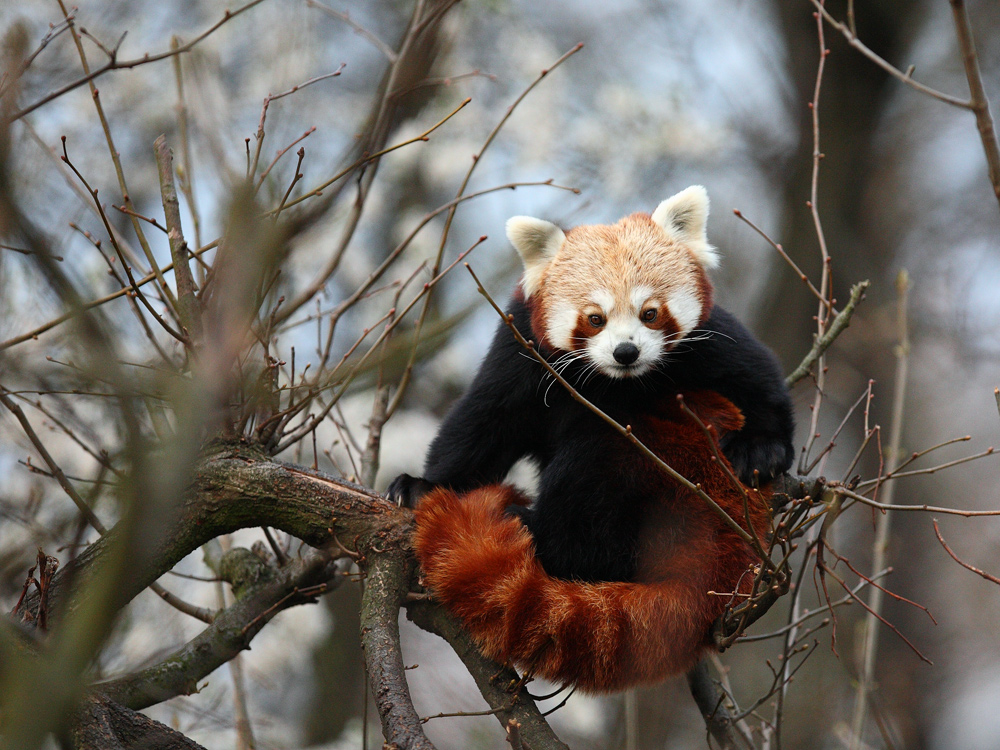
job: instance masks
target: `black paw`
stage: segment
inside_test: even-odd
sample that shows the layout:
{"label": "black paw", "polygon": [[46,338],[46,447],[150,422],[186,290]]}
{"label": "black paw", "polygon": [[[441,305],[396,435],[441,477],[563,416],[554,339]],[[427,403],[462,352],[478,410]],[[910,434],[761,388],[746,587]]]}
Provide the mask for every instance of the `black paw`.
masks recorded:
{"label": "black paw", "polygon": [[436,485],[420,477],[414,477],[404,473],[396,477],[390,484],[386,492],[386,499],[402,507],[414,508],[422,497],[434,489]]}
{"label": "black paw", "polygon": [[[792,465],[795,453],[793,444],[785,439],[762,435],[745,434],[741,431],[729,433],[723,437],[720,444],[723,452],[741,481],[752,487],[755,481],[762,485],[771,481],[777,476],[786,472]],[[755,480],[755,470],[758,474]]]}

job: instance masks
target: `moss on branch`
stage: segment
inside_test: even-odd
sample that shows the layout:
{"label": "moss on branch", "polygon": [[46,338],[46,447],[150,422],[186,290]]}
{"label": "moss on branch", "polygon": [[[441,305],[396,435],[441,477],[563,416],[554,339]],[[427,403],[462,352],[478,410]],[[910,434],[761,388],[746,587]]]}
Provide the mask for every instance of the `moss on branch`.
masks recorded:
{"label": "moss on branch", "polygon": [[[247,444],[217,445],[199,461],[172,526],[148,542],[154,547],[147,556],[154,564],[134,571],[123,583],[121,601],[128,602],[187,555],[211,539],[244,528],[264,525],[280,529],[318,548],[330,542],[333,535],[346,547],[377,545],[409,550],[409,537],[412,530],[412,514],[389,503],[365,487],[336,479],[324,473],[277,461]],[[53,579],[49,601],[58,615],[67,598],[67,581],[80,585],[97,572],[119,540],[114,528],[59,571]],[[36,594],[25,602],[26,608],[37,609],[38,602]]]}
{"label": "moss on branch", "polygon": [[[315,596],[335,588],[339,583],[335,562],[326,555],[318,554],[293,562],[278,570],[271,569],[263,576],[256,563],[246,564],[250,557],[262,563],[258,557],[247,550],[241,550],[244,554],[233,555],[233,549],[226,557],[232,570],[235,560],[243,564],[240,572],[233,571],[239,580],[247,580],[248,567],[258,572],[255,582],[245,584],[239,592],[237,601],[218,614],[212,624],[192,640],[158,663],[135,673],[93,685],[93,691],[130,709],[139,710],[179,695],[188,695],[198,691],[198,682],[248,647],[254,637],[278,613],[290,607],[315,600]],[[321,592],[310,590],[325,583],[327,587]]]}

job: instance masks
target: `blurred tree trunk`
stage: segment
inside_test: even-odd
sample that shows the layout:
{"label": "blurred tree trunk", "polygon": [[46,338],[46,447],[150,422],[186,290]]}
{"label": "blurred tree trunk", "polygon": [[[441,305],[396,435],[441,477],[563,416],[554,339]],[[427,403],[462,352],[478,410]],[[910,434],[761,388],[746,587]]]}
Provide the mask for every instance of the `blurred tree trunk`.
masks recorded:
{"label": "blurred tree trunk", "polygon": [[[821,161],[818,202],[827,244],[833,257],[834,296],[843,303],[853,282],[869,277],[875,282],[867,297],[876,304],[893,298],[892,286],[882,283],[894,256],[894,248],[882,242],[873,242],[866,229],[865,190],[873,174],[880,169],[880,157],[873,145],[879,123],[899,84],[858,52],[849,47],[841,35],[828,26],[824,29],[830,54],[825,67],[820,100],[820,146],[825,158]],[[787,178],[775,181],[785,185],[785,222],[778,239],[800,267],[817,283],[820,277],[820,252],[814,224],[808,205],[813,164],[812,112],[807,105],[813,98],[819,54],[816,20],[809,0],[798,2],[775,2],[786,44],[793,88],[792,112],[799,113],[800,146],[786,169]],[[815,327],[816,300],[793,273],[781,267],[772,283],[760,330],[773,332],[768,341],[786,365],[797,363],[810,344]],[[858,35],[871,49],[903,69],[908,66],[900,57],[909,48],[919,30],[925,4],[896,0],[876,0],[855,3]],[[835,18],[846,18],[846,3],[839,1],[826,4]]]}
{"label": "blurred tree trunk", "polygon": [[[870,337],[879,335],[871,325],[879,306],[892,303],[896,297],[890,271],[898,251],[894,238],[873,220],[881,208],[866,202],[870,184],[895,156],[876,147],[880,124],[901,84],[849,46],[838,31],[825,26],[826,47],[831,50],[826,62],[820,98],[820,150],[825,156],[820,164],[818,205],[829,252],[833,258],[834,295],[842,304],[852,283],[869,277],[874,282],[858,315],[858,325],[868,324]],[[807,104],[813,97],[819,53],[816,21],[810,2],[779,2],[775,6],[781,19],[793,84],[792,111],[799,113],[800,148],[788,166],[785,195],[785,219],[779,242],[816,284],[820,277],[820,253],[814,222],[808,205],[813,165],[812,113]],[[774,275],[761,330],[774,332],[769,341],[786,364],[797,362],[810,344],[815,328],[816,300],[795,275],[784,268]],[[855,3],[857,34],[866,45],[901,70],[908,68],[907,52],[914,44],[928,14],[928,3],[899,0],[876,0]],[[882,680],[875,671],[880,690],[873,698],[884,718],[892,717],[906,747],[920,748],[927,744],[914,710],[921,702],[909,690],[899,690],[908,680]],[[884,347],[866,347],[867,356],[879,350],[882,356],[865,360],[865,377],[875,377],[883,397],[873,402],[873,422],[888,425],[894,360],[888,335]],[[819,746],[829,729],[823,722],[786,723],[783,734],[789,747]],[[853,676],[857,671],[856,649],[850,642],[860,631],[847,631],[844,645],[839,647],[842,668]],[[862,532],[860,546],[850,554],[863,571],[869,567],[870,539]],[[838,0],[826,4],[834,18],[846,19],[846,1]],[[909,615],[892,606],[891,621],[901,624]],[[880,659],[877,664],[918,662],[914,657],[897,654],[902,661]],[[882,649],[890,653],[897,651],[891,638],[882,637]],[[892,589],[905,591],[906,582],[894,578]],[[838,408],[828,400],[825,409]],[[950,26],[940,33],[952,33]]]}

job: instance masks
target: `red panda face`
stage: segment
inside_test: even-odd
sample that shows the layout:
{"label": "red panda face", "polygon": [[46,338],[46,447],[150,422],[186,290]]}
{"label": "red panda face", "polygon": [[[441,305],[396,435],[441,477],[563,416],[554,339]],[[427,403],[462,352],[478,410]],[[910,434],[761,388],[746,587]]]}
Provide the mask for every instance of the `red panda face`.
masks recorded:
{"label": "red panda face", "polygon": [[577,353],[603,375],[613,378],[639,377],[657,366],[665,354],[707,317],[711,306],[711,287],[704,270],[717,264],[717,258],[703,235],[708,206],[704,189],[694,186],[663,202],[652,215],[636,213],[613,225],[579,226],[565,233],[550,223],[518,216],[508,221],[507,234],[525,261],[524,292],[532,307],[534,334],[551,349]]}

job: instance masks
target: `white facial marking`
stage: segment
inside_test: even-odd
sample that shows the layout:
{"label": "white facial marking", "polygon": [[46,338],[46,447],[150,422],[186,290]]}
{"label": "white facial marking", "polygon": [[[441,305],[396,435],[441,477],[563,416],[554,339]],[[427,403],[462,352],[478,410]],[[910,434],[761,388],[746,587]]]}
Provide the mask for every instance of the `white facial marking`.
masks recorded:
{"label": "white facial marking", "polygon": [[689,289],[679,289],[670,294],[667,301],[667,307],[680,329],[682,337],[691,332],[697,325],[702,315],[702,302],[695,293]]}
{"label": "white facial marking", "polygon": [[555,348],[567,351],[574,349],[573,333],[577,326],[579,315],[577,308],[568,302],[564,301],[558,301],[549,312],[547,322],[547,330],[549,341]]}
{"label": "white facial marking", "polygon": [[613,295],[607,290],[602,288],[595,290],[591,293],[590,300],[601,308],[603,312],[606,316],[611,314],[615,307],[615,301]]}
{"label": "white facial marking", "polygon": [[631,296],[631,301],[636,314],[641,314],[643,305],[652,295],[654,290],[650,287],[644,285],[640,285],[633,290]]}

